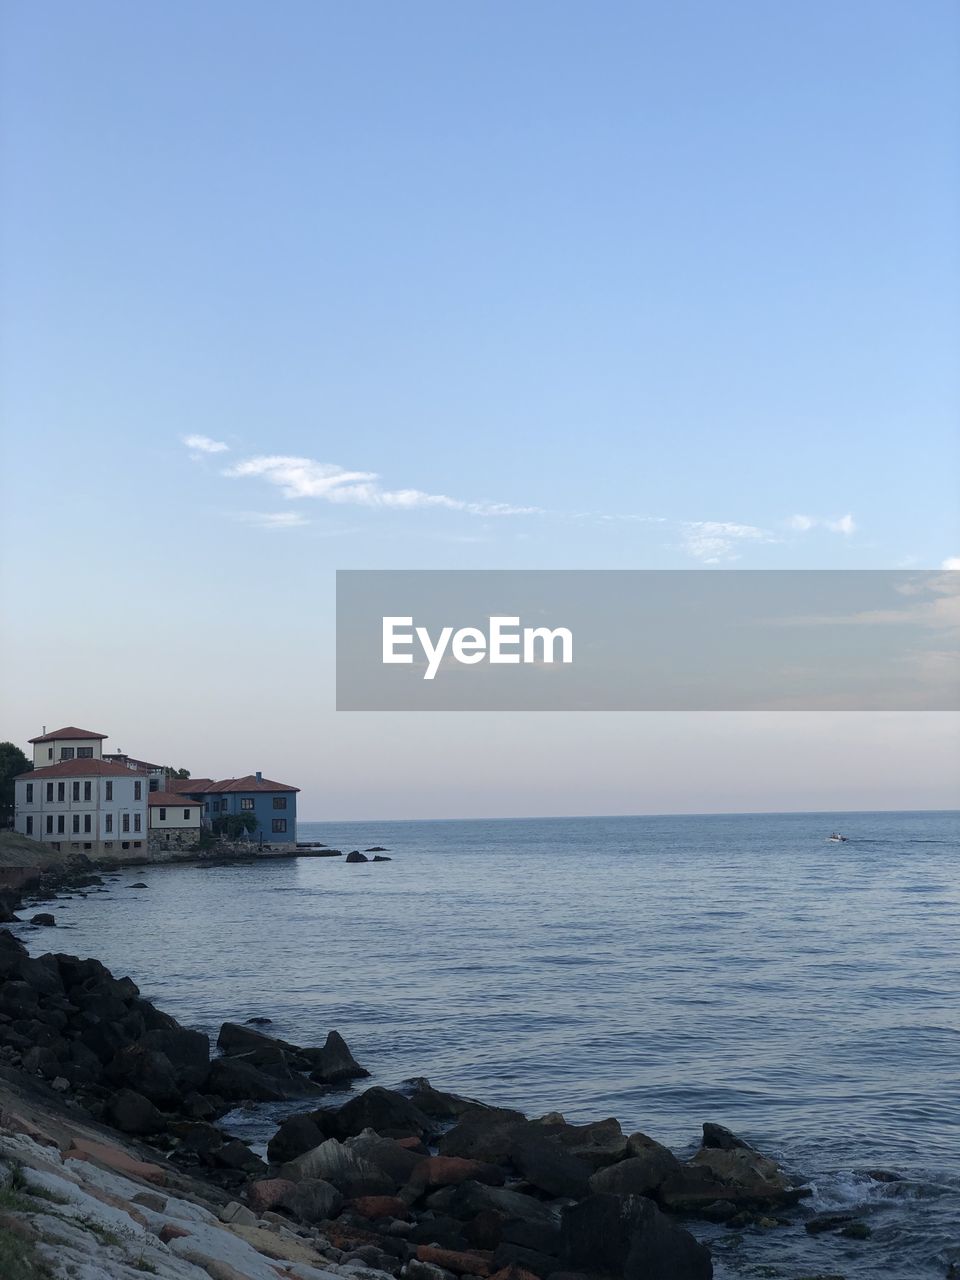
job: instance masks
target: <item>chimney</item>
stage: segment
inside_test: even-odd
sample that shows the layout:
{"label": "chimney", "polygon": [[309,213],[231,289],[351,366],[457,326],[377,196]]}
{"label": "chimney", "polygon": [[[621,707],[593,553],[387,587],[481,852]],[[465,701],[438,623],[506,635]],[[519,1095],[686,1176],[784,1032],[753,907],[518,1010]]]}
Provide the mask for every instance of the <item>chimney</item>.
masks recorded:
{"label": "chimney", "polygon": [[262,771],[257,771],[255,775],[257,783],[262,781]]}

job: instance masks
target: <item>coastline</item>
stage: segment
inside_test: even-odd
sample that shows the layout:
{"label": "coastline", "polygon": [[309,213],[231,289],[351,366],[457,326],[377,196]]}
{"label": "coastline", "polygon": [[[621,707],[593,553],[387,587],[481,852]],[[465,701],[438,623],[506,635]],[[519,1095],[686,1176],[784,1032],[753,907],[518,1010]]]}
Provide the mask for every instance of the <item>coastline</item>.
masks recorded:
{"label": "coastline", "polygon": [[[116,1178],[125,1158],[156,1166],[175,1190],[183,1177],[217,1223],[207,1249],[232,1247],[240,1226],[272,1250],[313,1250],[313,1261],[294,1260],[283,1274],[313,1280],[313,1274],[424,1280],[477,1276],[513,1280],[590,1276],[699,1280],[713,1273],[708,1250],[694,1238],[704,1224],[723,1224],[725,1232],[770,1232],[804,1219],[809,1230],[864,1239],[870,1230],[859,1214],[816,1216],[803,1207],[803,1191],[777,1165],[719,1126],[705,1125],[704,1144],[692,1159],[680,1159],[647,1135],[624,1133],[615,1119],[571,1126],[556,1114],[530,1120],[519,1112],[439,1092],[420,1079],[397,1091],[355,1085],[366,1074],[334,1031],[323,1048],[302,1049],[247,1026],[224,1025],[218,1057],[205,1036],[183,1028],[140,997],[130,979],[116,979],[93,960],[28,958],[9,933],[0,934],[13,984],[22,999],[36,974],[38,1003],[75,1000],[73,978],[82,972],[81,1018],[106,1018],[120,1039],[101,1050],[93,1080],[55,1075],[65,1064],[43,1052],[43,1018],[33,1018],[34,1042],[3,1050],[3,1150],[28,1166],[40,1156],[26,1144],[67,1124],[91,1126],[112,1153],[99,1151],[85,1161]],[[302,1099],[304,1111],[280,1126],[263,1160],[221,1123],[234,1107],[280,1100]],[[40,894],[78,888],[77,874],[90,890],[106,888],[95,871],[47,873]],[[183,1259],[189,1232],[182,1219],[164,1226],[188,1233],[147,1243]],[[122,1277],[129,1263],[93,1242],[104,1275]],[[324,1093],[352,1079],[351,1100],[334,1110],[323,1106]],[[209,1255],[196,1273],[231,1280],[226,1257]],[[61,1173],[73,1165],[77,1133],[57,1143]],[[123,1194],[140,1195],[157,1173],[138,1170]],[[183,1275],[162,1252],[147,1259],[157,1274]],[[127,1000],[125,1013],[114,1006],[94,1013],[89,1001]],[[256,1277],[258,1264],[249,1258],[233,1275]],[[43,992],[55,969],[63,989]],[[128,1025],[131,1001],[139,1016]]]}

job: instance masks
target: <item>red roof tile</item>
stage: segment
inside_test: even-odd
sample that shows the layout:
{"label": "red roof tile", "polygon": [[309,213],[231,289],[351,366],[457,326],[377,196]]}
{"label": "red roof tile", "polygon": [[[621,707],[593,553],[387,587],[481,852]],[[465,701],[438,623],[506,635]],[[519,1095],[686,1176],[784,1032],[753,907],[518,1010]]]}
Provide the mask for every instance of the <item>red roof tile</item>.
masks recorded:
{"label": "red roof tile", "polygon": [[300,788],[263,778],[258,779],[255,775],[248,775],[238,779],[229,779],[218,782],[203,789],[208,792],[298,792]]}
{"label": "red roof tile", "polygon": [[56,740],[105,740],[108,735],[98,733],[78,728],[74,726],[68,726],[52,732],[30,739],[30,744],[44,743]]}
{"label": "red roof tile", "polygon": [[214,780],[210,778],[183,779],[179,778],[167,778],[167,791],[175,793],[197,793],[205,791],[214,785]]}
{"label": "red roof tile", "polygon": [[149,792],[147,799],[149,806],[188,807],[199,807],[199,802],[193,801],[181,794],[168,791]]}
{"label": "red roof tile", "polygon": [[30,780],[37,779],[43,780],[59,777],[87,777],[94,776],[117,777],[131,777],[133,772],[123,766],[99,759],[90,758],[64,761],[22,773],[17,777]]}

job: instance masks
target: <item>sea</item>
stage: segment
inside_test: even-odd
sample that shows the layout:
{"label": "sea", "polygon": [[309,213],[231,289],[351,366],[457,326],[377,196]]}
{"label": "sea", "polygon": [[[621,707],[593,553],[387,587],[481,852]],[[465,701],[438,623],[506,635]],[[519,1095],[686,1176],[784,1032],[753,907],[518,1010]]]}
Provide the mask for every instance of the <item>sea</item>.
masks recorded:
{"label": "sea", "polygon": [[[321,823],[299,823],[298,836],[349,852],[383,845],[391,861],[348,865],[343,858],[303,858],[234,866],[154,866],[118,873],[104,891],[55,903],[60,931],[24,931],[31,947],[94,955],[183,1022],[215,1036],[222,1021],[269,1016],[271,1033],[310,1046],[338,1028],[376,1083],[391,1086],[425,1074],[435,1085],[534,1115],[557,1110],[575,1122],[617,1116],[626,1132],[641,1130],[683,1154],[695,1150],[704,1120],[726,1125],[810,1184],[813,1194],[788,1226],[739,1229],[690,1224],[712,1246],[717,1277],[843,1277],[847,1280],[942,1280],[960,1256],[960,819],[954,812],[876,812]],[[863,1213],[872,1235],[862,1241],[805,1232],[804,1215],[829,1211]],[[233,1112],[226,1122],[241,1136],[261,1145],[296,1104]],[[866,1176],[874,1168],[896,1173],[900,1180],[880,1183]],[[834,830],[849,837],[842,845],[826,840]]]}

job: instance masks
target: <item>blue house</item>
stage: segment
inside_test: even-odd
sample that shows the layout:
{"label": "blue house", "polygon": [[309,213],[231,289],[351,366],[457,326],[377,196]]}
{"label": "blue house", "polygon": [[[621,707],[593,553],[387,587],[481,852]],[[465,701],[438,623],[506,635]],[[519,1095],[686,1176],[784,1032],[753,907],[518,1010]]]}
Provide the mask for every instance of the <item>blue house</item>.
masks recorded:
{"label": "blue house", "polygon": [[209,829],[220,818],[233,815],[251,815],[258,821],[250,840],[275,847],[288,845],[294,846],[296,842],[296,796],[300,788],[267,779],[259,772],[237,779],[214,781],[203,779],[177,780],[175,785],[177,792],[193,797],[202,804],[202,824]]}

